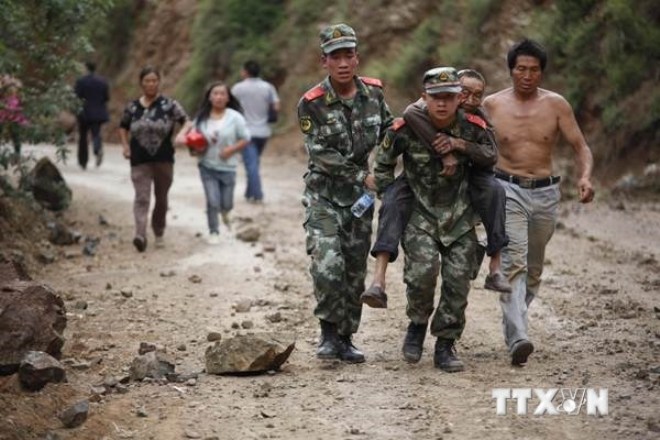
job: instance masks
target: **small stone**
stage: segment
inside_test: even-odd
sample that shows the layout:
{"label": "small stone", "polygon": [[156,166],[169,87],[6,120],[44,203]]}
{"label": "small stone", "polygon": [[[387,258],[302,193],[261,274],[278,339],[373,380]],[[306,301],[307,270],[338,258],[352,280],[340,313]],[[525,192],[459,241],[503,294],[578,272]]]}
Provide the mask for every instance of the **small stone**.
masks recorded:
{"label": "small stone", "polygon": [[172,277],[176,275],[176,273],[174,270],[171,270],[167,271],[161,271],[160,274],[161,277]]}
{"label": "small stone", "polygon": [[244,329],[252,329],[254,326],[253,322],[249,320],[245,320],[241,323],[241,327]]}
{"label": "small stone", "polygon": [[139,417],[145,418],[148,417],[148,414],[144,407],[140,407],[136,409],[136,416]]}
{"label": "small stone", "polygon": [[141,342],[139,348],[138,353],[141,355],[145,354],[152,351],[156,351],[157,350],[157,346],[155,344],[147,342]]}
{"label": "small stone", "polygon": [[88,308],[88,304],[86,301],[82,300],[79,300],[74,304],[74,308],[80,310],[85,310]]}
{"label": "small stone", "polygon": [[198,433],[192,430],[188,430],[188,428],[185,432],[185,434],[186,438],[193,439],[198,439],[203,437]]}
{"label": "small stone", "polygon": [[202,282],[202,278],[199,275],[193,274],[188,279],[191,283],[198,284]]}
{"label": "small stone", "polygon": [[186,351],[187,349],[186,345],[184,344],[180,344],[177,346],[177,350],[180,351]]}
{"label": "small stone", "polygon": [[86,421],[89,409],[89,403],[86,399],[82,401],[78,402],[64,411],[58,415],[58,417],[66,428],[74,428],[81,425]]}
{"label": "small stone", "polygon": [[218,297],[218,293],[216,292],[212,292],[208,295],[213,298]]}
{"label": "small stone", "polygon": [[209,342],[213,342],[218,341],[222,339],[222,334],[218,332],[209,332],[207,336],[207,341]]}
{"label": "small stone", "polygon": [[195,379],[188,379],[185,384],[188,386],[192,387],[197,385],[197,380]]}
{"label": "small stone", "polygon": [[250,311],[252,306],[252,302],[248,299],[239,302],[233,305],[234,310],[238,313],[246,313]]}
{"label": "small stone", "polygon": [[133,294],[132,290],[126,288],[122,288],[120,291],[120,293],[123,297],[127,298],[131,298],[133,295]]}
{"label": "small stone", "polygon": [[276,312],[271,314],[266,315],[265,319],[272,323],[277,323],[282,321],[282,316],[280,312]]}
{"label": "small stone", "polygon": [[237,322],[232,322],[231,327],[233,329],[238,329],[240,328],[240,324]]}
{"label": "small stone", "polygon": [[116,386],[119,382],[119,379],[113,376],[108,376],[104,378],[103,385],[107,388],[112,388]]}
{"label": "small stone", "polygon": [[276,417],[276,413],[271,411],[263,410],[260,413],[263,418],[271,418]]}
{"label": "small stone", "polygon": [[275,252],[277,248],[276,244],[272,243],[267,243],[263,245],[263,248],[264,252]]}

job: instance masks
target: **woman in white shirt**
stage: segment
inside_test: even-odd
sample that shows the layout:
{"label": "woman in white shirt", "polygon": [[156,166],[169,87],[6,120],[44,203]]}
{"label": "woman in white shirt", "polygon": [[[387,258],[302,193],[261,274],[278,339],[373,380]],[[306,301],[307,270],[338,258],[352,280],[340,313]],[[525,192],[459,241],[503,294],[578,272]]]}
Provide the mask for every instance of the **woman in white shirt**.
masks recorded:
{"label": "woman in white shirt", "polygon": [[222,215],[223,223],[230,229],[229,212],[233,209],[234,192],[238,159],[237,153],[246,147],[250,138],[245,119],[241,113],[240,105],[224,82],[214,82],[207,88],[198,112],[194,120],[182,128],[176,138],[177,143],[184,144],[186,135],[194,126],[207,140],[208,146],[204,153],[199,155],[199,169],[206,197],[209,234],[208,243],[213,244],[219,243],[219,227],[218,214]]}

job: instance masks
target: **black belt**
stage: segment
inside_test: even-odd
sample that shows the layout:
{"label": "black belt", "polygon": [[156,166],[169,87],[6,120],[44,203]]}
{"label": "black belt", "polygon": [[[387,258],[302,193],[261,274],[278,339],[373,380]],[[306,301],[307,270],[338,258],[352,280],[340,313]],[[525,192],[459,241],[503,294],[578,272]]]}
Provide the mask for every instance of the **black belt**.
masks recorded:
{"label": "black belt", "polygon": [[498,170],[495,170],[495,177],[499,179],[513,183],[517,185],[522,188],[531,189],[546,187],[557,183],[561,181],[561,176],[551,176],[544,178],[529,178],[507,174],[502,172]]}

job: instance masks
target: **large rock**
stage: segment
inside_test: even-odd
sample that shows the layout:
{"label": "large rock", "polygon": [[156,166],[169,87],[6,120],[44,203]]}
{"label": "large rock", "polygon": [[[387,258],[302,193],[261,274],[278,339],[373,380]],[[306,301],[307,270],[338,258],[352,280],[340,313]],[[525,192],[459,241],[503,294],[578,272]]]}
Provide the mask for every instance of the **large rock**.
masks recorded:
{"label": "large rock", "polygon": [[29,351],[21,362],[18,371],[20,383],[27,389],[33,391],[37,391],[41,389],[48,383],[54,383],[66,381],[66,374],[62,365],[54,358],[46,353],[37,351]]}
{"label": "large rock", "polygon": [[60,358],[62,347],[64,343],[63,332],[66,326],[66,313],[63,301],[50,287],[35,282],[18,279],[8,276],[6,271],[12,270],[8,266],[0,264],[0,376],[16,372],[21,361],[29,351],[40,351],[45,352],[56,358]]}
{"label": "large rock", "polygon": [[67,208],[71,201],[72,193],[58,169],[47,157],[43,157],[37,163],[30,174],[29,185],[34,197],[44,208],[55,211],[59,211]]}
{"label": "large rock", "polygon": [[291,340],[285,341],[283,337],[279,337],[268,335],[239,335],[221,342],[217,342],[206,350],[205,356],[206,360],[206,372],[210,374],[255,373],[277,370],[288,358],[295,346],[295,341]]}

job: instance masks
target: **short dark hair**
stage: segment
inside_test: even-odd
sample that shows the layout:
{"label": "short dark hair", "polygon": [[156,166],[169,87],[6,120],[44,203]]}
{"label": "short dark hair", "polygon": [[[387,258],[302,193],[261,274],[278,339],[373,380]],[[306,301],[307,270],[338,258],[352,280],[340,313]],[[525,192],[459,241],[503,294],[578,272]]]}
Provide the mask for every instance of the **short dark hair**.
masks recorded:
{"label": "short dark hair", "polygon": [[541,44],[533,40],[525,38],[511,47],[507,55],[507,61],[510,72],[514,68],[517,60],[517,57],[521,55],[526,56],[530,56],[538,59],[540,63],[541,71],[544,71],[547,63],[547,52]]}
{"label": "short dark hair", "polygon": [[260,72],[260,67],[258,63],[253,60],[249,60],[245,62],[243,67],[246,72],[252,77],[258,77]]}
{"label": "short dark hair", "polygon": [[472,78],[476,79],[480,81],[484,84],[484,87],[486,85],[486,81],[483,75],[479,72],[473,69],[462,69],[464,70],[460,70],[457,74],[459,79],[465,77]]}
{"label": "short dark hair", "polygon": [[161,76],[159,71],[156,67],[152,66],[144,66],[141,70],[139,74],[139,80],[141,83],[145,76],[150,75],[148,74],[154,73],[160,80]]}
{"label": "short dark hair", "polygon": [[87,61],[85,64],[86,67],[89,72],[95,72],[96,68],[96,63],[92,61]]}

